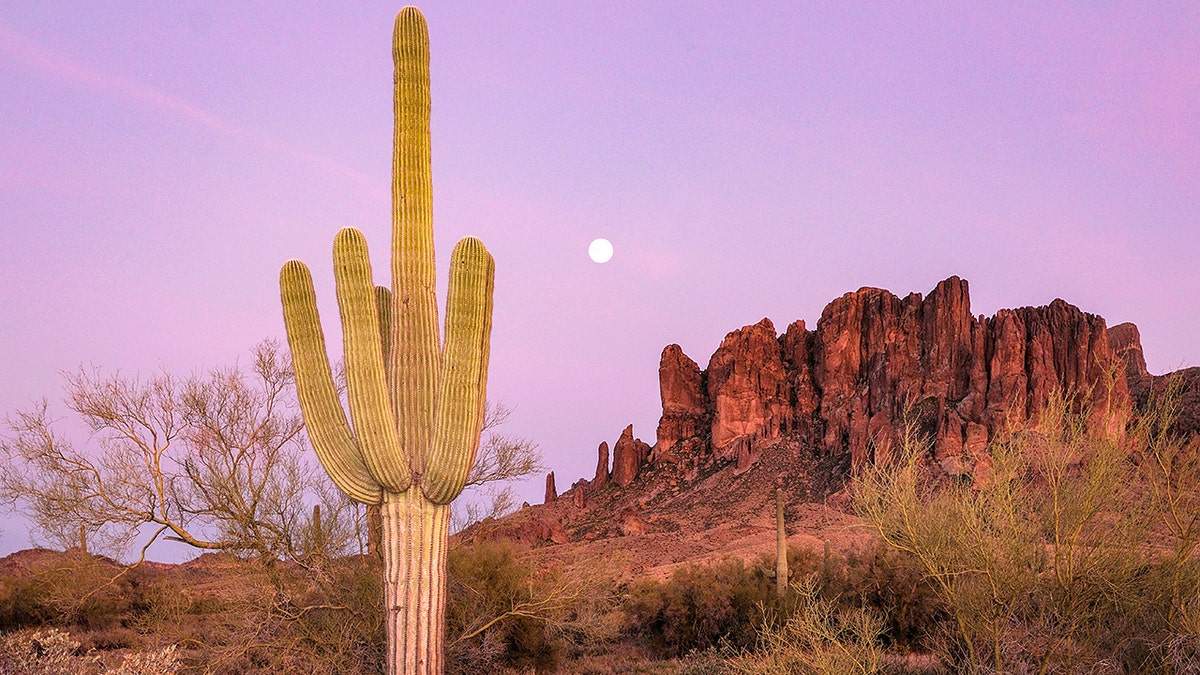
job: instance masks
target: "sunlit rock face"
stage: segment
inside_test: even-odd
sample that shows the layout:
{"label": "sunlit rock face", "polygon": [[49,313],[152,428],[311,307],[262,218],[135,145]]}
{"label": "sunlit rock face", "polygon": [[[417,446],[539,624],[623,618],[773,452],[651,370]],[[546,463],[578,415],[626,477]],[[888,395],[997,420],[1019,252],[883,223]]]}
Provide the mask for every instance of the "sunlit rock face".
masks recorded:
{"label": "sunlit rock face", "polygon": [[601,442],[598,447],[597,454],[597,464],[594,477],[591,483],[592,489],[600,489],[606,486],[609,480],[609,447],[607,442]]}
{"label": "sunlit rock face", "polygon": [[901,298],[883,289],[863,288],[830,302],[811,332],[802,321],[793,322],[781,337],[768,319],[729,333],[703,372],[673,344],[664,351],[659,373],[663,406],[656,456],[685,462],[678,448],[710,454],[716,462],[736,461],[740,469],[759,449],[786,435],[800,436],[821,453],[848,454],[854,467],[890,450],[904,424],[912,424],[933,441],[935,458],[949,474],[971,474],[985,450],[989,438],[1002,431],[1035,425],[1056,390],[1073,393],[1089,410],[1088,425],[1097,433],[1119,434],[1131,408],[1125,361],[1114,351],[1104,320],[1057,299],[1048,306],[1001,310],[990,318],[972,316],[967,281],[952,276],[938,284],[925,298],[915,292]]}
{"label": "sunlit rock face", "polygon": [[792,388],[774,327],[766,318],[758,323],[729,333],[709,361],[707,371],[707,400],[713,412],[711,428],[711,447],[718,459],[736,459],[741,453],[743,465],[748,456],[763,445],[773,442],[791,429],[793,417]]}
{"label": "sunlit rock face", "polygon": [[628,486],[637,476],[643,464],[647,461],[650,451],[650,446],[633,436],[633,426],[629,425],[623,431],[613,448],[613,460],[611,476],[611,482],[622,487]]}
{"label": "sunlit rock face", "polygon": [[1124,362],[1126,378],[1131,395],[1136,399],[1145,397],[1138,395],[1146,392],[1154,377],[1148,372],[1141,343],[1140,332],[1135,324],[1127,322],[1108,328],[1107,337],[1111,351]]}
{"label": "sunlit rock face", "polygon": [[673,344],[665,347],[660,358],[659,375],[662,414],[657,429],[657,438],[654,453],[654,462],[667,461],[678,457],[672,453],[680,441],[694,437],[700,429],[706,410],[707,398],[704,391],[701,371],[697,364],[683,352],[679,345]]}
{"label": "sunlit rock face", "polygon": [[1186,436],[1200,432],[1200,367],[1190,367],[1156,377],[1148,372],[1137,326],[1131,323],[1122,323],[1108,329],[1108,341],[1111,349],[1123,362],[1131,396],[1136,406],[1146,404],[1151,395],[1162,396],[1170,387],[1178,398],[1178,414],[1172,426],[1173,430]]}
{"label": "sunlit rock face", "polygon": [[846,504],[845,481],[853,467],[893,456],[903,432],[912,431],[929,446],[929,464],[944,473],[980,485],[994,476],[988,443],[1004,434],[1036,427],[1058,390],[1073,395],[1092,432],[1120,437],[1136,400],[1166,387],[1169,376],[1180,379],[1183,412],[1175,428],[1200,431],[1200,367],[1157,378],[1147,373],[1136,328],[1127,324],[1107,328],[1104,320],[1058,299],[1045,306],[1000,310],[990,317],[972,315],[967,281],[951,276],[928,293],[899,296],[879,288],[862,288],[829,302],[813,328],[797,319],[779,335],[769,319],[729,332],[703,369],[676,344],[663,349],[659,369],[662,410],[653,450],[626,427],[614,445],[599,444],[594,478],[579,480],[559,495],[548,482],[546,503],[478,527],[468,537],[504,537],[537,546],[656,535],[655,546],[679,543],[665,558],[677,562],[692,549],[676,540],[681,532],[723,532],[743,538],[741,530],[725,528],[731,512],[748,522],[773,504],[774,485],[782,483],[794,499],[842,510]]}

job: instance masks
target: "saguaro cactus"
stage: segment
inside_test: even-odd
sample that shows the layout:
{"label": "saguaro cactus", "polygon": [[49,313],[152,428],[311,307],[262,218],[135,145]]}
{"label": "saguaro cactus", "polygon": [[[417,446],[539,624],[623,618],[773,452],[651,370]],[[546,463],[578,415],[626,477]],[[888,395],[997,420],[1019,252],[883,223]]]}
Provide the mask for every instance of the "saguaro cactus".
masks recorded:
{"label": "saguaro cactus", "polygon": [[784,515],[784,507],[782,489],[778,487],[775,492],[776,520],[776,567],[775,576],[777,596],[781,598],[786,596],[789,575],[787,555],[787,538]]}
{"label": "saguaro cactus", "polygon": [[444,345],[439,338],[432,225],[432,185],[430,164],[428,34],[425,19],[415,7],[405,7],[396,18],[393,45],[395,68],[395,121],[393,167],[392,289],[374,286],[365,239],[357,229],[343,229],[335,236],[333,251],[337,299],[341,316],[350,423],[340,402],[329,365],[310,272],[299,260],[284,264],[280,281],[285,323],[303,415],[316,453],[334,483],[353,500],[379,506],[382,527],[388,654],[387,673],[442,673],[449,503],[461,492],[476,455],[483,418],[491,325],[494,261],[479,240],[467,237],[458,243],[451,256]]}

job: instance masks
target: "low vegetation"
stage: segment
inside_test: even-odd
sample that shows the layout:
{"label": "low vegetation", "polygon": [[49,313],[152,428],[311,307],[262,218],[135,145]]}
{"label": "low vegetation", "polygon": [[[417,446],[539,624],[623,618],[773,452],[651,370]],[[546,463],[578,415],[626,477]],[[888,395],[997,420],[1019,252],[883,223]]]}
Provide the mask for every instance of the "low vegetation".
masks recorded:
{"label": "low vegetation", "polygon": [[[454,673],[676,673],[692,675],[759,673],[1200,673],[1200,440],[1172,432],[1179,396],[1168,388],[1117,438],[1090,433],[1085,412],[1064,397],[1055,401],[1037,427],[996,439],[989,449],[990,472],[970,482],[934,470],[928,438],[904,433],[893,460],[863,469],[848,485],[851,504],[872,536],[868,543],[846,551],[788,549],[789,582],[782,597],[776,591],[774,556],[682,566],[665,579],[622,577],[619,561],[580,561],[567,566],[506,542],[486,542],[452,548],[448,562],[447,671]],[[187,565],[126,567],[76,547],[64,553],[34,550],[8,557],[0,570],[0,673],[373,673],[384,668],[381,561],[376,555],[298,546],[296,555],[273,557],[242,550],[207,554]]]}

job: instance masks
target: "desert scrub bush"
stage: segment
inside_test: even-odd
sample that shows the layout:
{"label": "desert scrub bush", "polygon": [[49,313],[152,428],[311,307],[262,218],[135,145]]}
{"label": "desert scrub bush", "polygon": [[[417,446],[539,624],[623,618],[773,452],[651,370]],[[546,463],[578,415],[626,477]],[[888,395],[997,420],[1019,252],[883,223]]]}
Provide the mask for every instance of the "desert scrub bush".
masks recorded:
{"label": "desert scrub bush", "polygon": [[538,563],[506,541],[493,541],[451,549],[448,562],[449,594],[447,605],[447,635],[451,637],[448,644],[447,671],[453,673],[499,672],[502,667],[519,671],[553,672],[567,655],[603,643],[617,635],[620,625],[611,581],[585,568],[569,569]]}
{"label": "desert scrub bush", "polygon": [[179,672],[181,666],[175,654],[176,645],[170,645],[159,650],[129,654],[125,655],[122,663],[115,668],[106,670],[104,675],[174,675]]}
{"label": "desert scrub bush", "polygon": [[925,639],[945,617],[944,607],[930,583],[921,574],[916,561],[906,554],[888,547],[876,539],[863,546],[833,554],[811,573],[821,597],[832,600],[841,606],[874,610],[884,621],[883,642],[885,646],[912,651],[928,649]]}
{"label": "desert scrub bush", "polygon": [[1146,485],[1128,446],[1118,438],[1089,434],[1086,412],[1061,395],[1051,401],[1036,427],[998,439],[989,446],[990,476],[974,484],[939,476],[930,469],[928,444],[906,433],[898,463],[865,468],[850,487],[857,510],[882,543],[911,557],[947,612],[938,651],[946,665],[971,672],[1078,672],[1085,669],[1124,668],[1131,672],[1147,672],[1154,665],[1138,657],[1155,638],[1163,594],[1153,589],[1161,578],[1156,551],[1146,544],[1154,510],[1146,508]]}
{"label": "desert scrub bush", "polygon": [[188,669],[211,674],[273,672],[303,672],[315,675],[347,675],[382,671],[384,659],[383,644],[381,560],[372,556],[354,556],[329,560],[317,568],[279,561],[233,560],[231,568],[220,573],[225,578],[216,603],[202,598],[187,609],[218,608],[212,616],[182,616],[187,625],[176,634],[168,627],[163,628],[184,649],[179,656]]}
{"label": "desert scrub bush", "polygon": [[28,572],[3,579],[3,588],[0,592],[0,629],[12,629],[53,624],[60,627],[74,627],[98,631],[118,627],[128,609],[128,600],[131,581],[129,575],[121,573],[122,568],[106,558],[70,553],[47,552],[43,559],[35,560]]}
{"label": "desert scrub bush", "polygon": [[175,645],[154,651],[126,654],[121,664],[113,668],[106,668],[98,655],[91,650],[84,650],[80,642],[67,633],[55,628],[37,630],[27,629],[4,634],[0,639],[0,675],[176,675],[180,666],[174,654]]}
{"label": "desert scrub bush", "polygon": [[644,579],[632,584],[627,603],[627,631],[657,653],[667,657],[676,657],[694,650],[702,651],[723,644],[734,649],[748,649],[754,646],[759,628],[767,615],[762,608],[775,608],[774,582],[762,566],[747,566],[742,560],[730,558],[710,565],[689,565],[676,569],[667,581]]}
{"label": "desert scrub bush", "polygon": [[97,660],[94,656],[82,656],[77,654],[81,645],[67,633],[55,628],[48,628],[43,630],[27,629],[5,634],[0,639],[0,675],[76,675],[81,673],[98,671]]}
{"label": "desert scrub bush", "polygon": [[818,579],[810,577],[790,585],[789,591],[797,600],[797,605],[778,626],[764,621],[759,630],[757,648],[752,652],[744,652],[728,661],[730,672],[760,675],[788,675],[792,673],[811,675],[873,675],[882,671],[884,663],[884,651],[881,645],[884,623],[882,614],[874,609],[840,605],[820,596]]}

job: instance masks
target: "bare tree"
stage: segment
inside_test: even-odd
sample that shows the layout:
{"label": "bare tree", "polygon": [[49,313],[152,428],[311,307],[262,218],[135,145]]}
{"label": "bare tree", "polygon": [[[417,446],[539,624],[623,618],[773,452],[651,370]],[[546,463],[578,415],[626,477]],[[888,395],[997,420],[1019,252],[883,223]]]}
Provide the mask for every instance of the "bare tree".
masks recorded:
{"label": "bare tree", "polygon": [[[93,443],[80,449],[58,431],[46,401],[8,417],[9,434],[0,438],[0,449],[7,460],[0,472],[0,496],[17,505],[45,541],[66,546],[78,543],[81,530],[89,532],[93,549],[120,553],[140,535],[146,536],[138,560],[159,538],[169,538],[199,549],[258,554],[272,558],[304,556],[310,527],[308,515],[315,500],[332,516],[347,510],[332,490],[324,489],[304,459],[305,441],[302,421],[292,402],[290,363],[274,341],[267,340],[253,348],[253,365],[247,370],[234,366],[183,379],[163,371],[146,380],[81,368],[65,375],[66,404],[91,432]],[[324,540],[347,546],[355,535],[330,516]]]}
{"label": "bare tree", "polygon": [[[163,371],[145,380],[83,368],[65,374],[65,403],[91,434],[91,442],[79,448],[60,428],[46,400],[7,417],[9,433],[0,437],[0,450],[7,461],[0,469],[0,495],[28,516],[39,539],[62,549],[80,545],[82,531],[93,551],[118,554],[143,535],[139,561],[158,539],[176,540],[198,549],[262,555],[271,558],[303,559],[319,540],[327,553],[363,552],[366,548],[367,509],[345,499],[311,462],[302,420],[295,405],[290,362],[277,343],[267,339],[253,349],[249,368],[236,365],[185,378]],[[485,412],[484,439],[464,493],[456,505],[459,527],[513,510],[512,481],[544,470],[536,443],[495,431],[512,413],[503,403],[489,403]],[[312,504],[320,504],[320,523],[312,520]]]}
{"label": "bare tree", "polygon": [[496,429],[508,421],[513,410],[502,402],[489,401],[486,405],[480,448],[462,494],[455,501],[451,529],[456,531],[489,517],[500,517],[514,510],[517,502],[511,485],[516,481],[545,471],[538,446],[530,440],[501,433]]}

